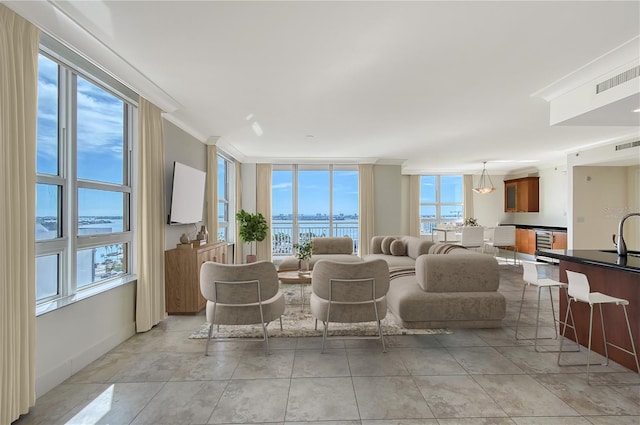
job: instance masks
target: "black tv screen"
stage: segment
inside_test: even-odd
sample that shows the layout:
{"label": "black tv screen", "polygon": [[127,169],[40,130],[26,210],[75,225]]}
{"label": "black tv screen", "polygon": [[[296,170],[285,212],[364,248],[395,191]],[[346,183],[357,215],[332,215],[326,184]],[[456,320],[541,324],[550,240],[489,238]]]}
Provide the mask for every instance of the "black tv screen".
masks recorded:
{"label": "black tv screen", "polygon": [[206,172],[199,170],[178,162],[174,162],[173,177],[173,183],[171,197],[171,204],[168,224],[191,224],[203,221],[203,211],[205,195]]}

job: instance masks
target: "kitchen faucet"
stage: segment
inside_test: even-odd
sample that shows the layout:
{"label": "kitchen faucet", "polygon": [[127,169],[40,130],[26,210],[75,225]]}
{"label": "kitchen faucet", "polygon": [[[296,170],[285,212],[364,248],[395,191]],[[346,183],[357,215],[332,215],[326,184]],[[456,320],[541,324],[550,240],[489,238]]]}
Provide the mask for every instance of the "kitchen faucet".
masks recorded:
{"label": "kitchen faucet", "polygon": [[618,230],[618,240],[616,244],[616,234],[613,235],[613,242],[617,249],[618,256],[627,256],[627,248],[624,240],[623,233],[624,223],[629,217],[634,216],[640,216],[640,212],[630,213],[622,217],[619,223]]}

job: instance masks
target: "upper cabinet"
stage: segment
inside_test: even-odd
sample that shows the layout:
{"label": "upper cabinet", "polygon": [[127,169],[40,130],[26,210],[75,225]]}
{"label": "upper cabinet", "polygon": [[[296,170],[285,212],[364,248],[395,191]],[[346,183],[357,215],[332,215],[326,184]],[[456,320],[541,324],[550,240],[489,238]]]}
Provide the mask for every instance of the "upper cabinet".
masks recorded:
{"label": "upper cabinet", "polygon": [[505,185],[504,197],[504,212],[539,212],[539,177],[526,177],[517,179],[509,180],[504,181]]}

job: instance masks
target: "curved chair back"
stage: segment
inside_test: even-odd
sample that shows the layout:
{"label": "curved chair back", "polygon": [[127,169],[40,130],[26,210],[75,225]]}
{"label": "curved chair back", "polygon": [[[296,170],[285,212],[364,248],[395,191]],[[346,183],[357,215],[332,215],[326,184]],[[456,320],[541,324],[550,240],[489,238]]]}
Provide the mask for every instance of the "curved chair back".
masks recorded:
{"label": "curved chair back", "polygon": [[318,261],[314,267],[312,278],[312,292],[319,298],[339,303],[354,303],[372,300],[372,284],[357,284],[361,282],[374,281],[375,300],[384,297],[389,290],[389,270],[387,262],[381,259],[374,260],[358,263],[341,263],[325,260]]}
{"label": "curved chair back", "polygon": [[[277,294],[279,285],[277,271],[273,263],[266,261],[237,265],[230,265],[211,262],[202,263],[200,275],[200,287],[202,295],[209,301],[225,304],[246,304],[257,303],[259,299],[257,288],[259,288],[259,296],[261,300],[268,300]],[[247,285],[248,282],[259,282],[259,285]],[[225,284],[216,285],[216,282]]]}
{"label": "curved chair back", "polygon": [[529,261],[522,261],[523,269],[523,280],[531,284],[536,284],[538,281],[538,272],[537,268],[535,264]]}
{"label": "curved chair back", "polygon": [[508,225],[504,226],[498,226],[494,228],[493,237],[493,246],[498,247],[508,247],[515,246],[516,242],[515,233],[516,228],[512,225]]}
{"label": "curved chair back", "polygon": [[590,291],[590,286],[587,278],[585,274],[569,271],[567,269],[568,287],[568,292],[569,296],[581,302],[590,303],[589,297]]}
{"label": "curved chair back", "polygon": [[484,228],[479,226],[468,226],[466,227],[462,227],[461,238],[459,245],[469,248],[482,247],[484,243]]}

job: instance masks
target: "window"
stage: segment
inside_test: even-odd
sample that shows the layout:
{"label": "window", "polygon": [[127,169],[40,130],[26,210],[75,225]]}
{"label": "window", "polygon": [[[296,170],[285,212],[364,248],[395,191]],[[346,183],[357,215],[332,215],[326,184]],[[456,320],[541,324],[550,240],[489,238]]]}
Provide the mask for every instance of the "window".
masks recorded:
{"label": "window", "polygon": [[293,244],[316,237],[331,236],[350,236],[356,245],[353,249],[357,250],[359,220],[358,215],[358,173],[356,165],[274,165],[272,175],[272,252],[274,256],[284,256],[293,254]]}
{"label": "window", "polygon": [[65,298],[125,276],[131,273],[133,234],[131,230],[132,175],[131,158],[133,127],[136,111],[133,103],[96,78],[75,69],[73,64],[58,53],[44,47],[39,57],[38,86],[36,185],[36,297],[38,303]]}
{"label": "window", "polygon": [[235,192],[235,166],[234,162],[219,154],[217,160],[218,176],[217,180],[218,188],[218,241],[223,241],[232,242],[231,236],[234,232],[234,221],[230,219],[229,212],[234,210],[233,204],[233,196]]}
{"label": "window", "polygon": [[463,222],[463,176],[445,175],[442,176],[434,175],[428,176],[420,176],[420,205],[421,235],[432,234],[434,227],[441,224],[455,224]]}

